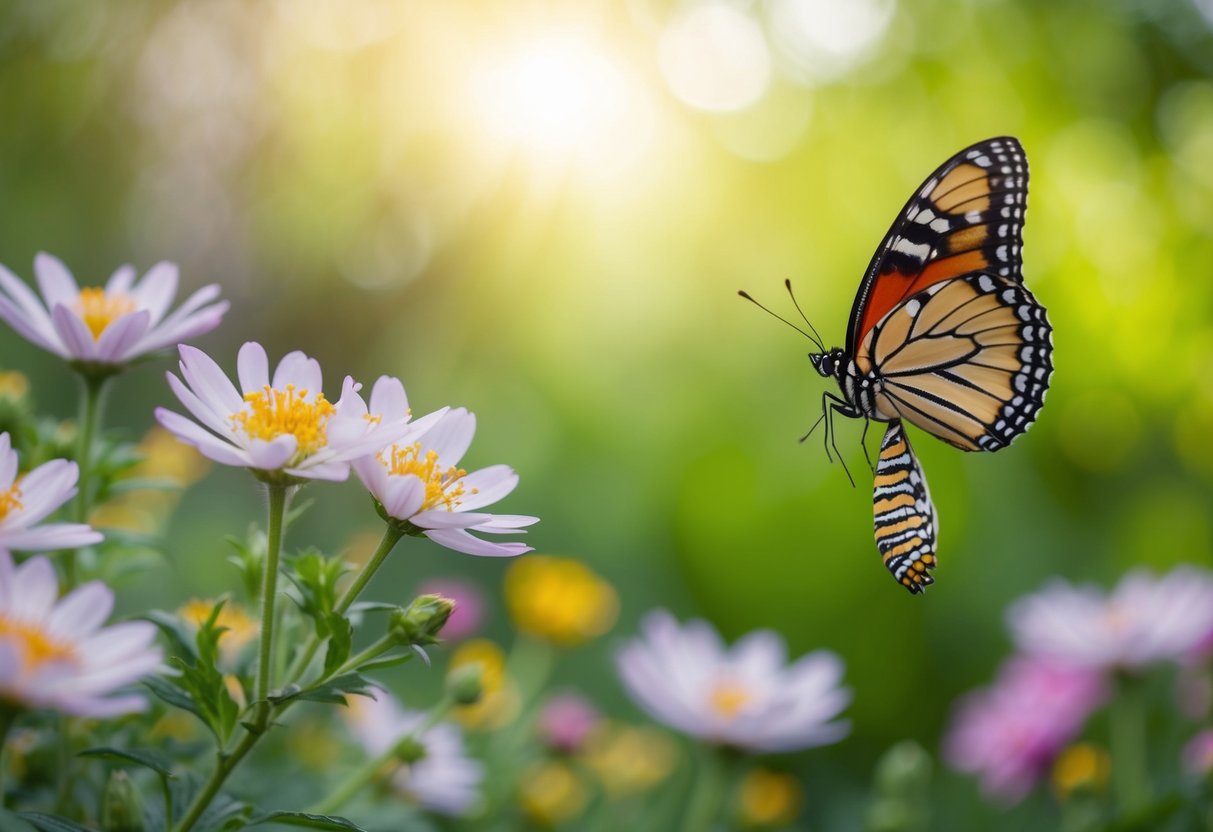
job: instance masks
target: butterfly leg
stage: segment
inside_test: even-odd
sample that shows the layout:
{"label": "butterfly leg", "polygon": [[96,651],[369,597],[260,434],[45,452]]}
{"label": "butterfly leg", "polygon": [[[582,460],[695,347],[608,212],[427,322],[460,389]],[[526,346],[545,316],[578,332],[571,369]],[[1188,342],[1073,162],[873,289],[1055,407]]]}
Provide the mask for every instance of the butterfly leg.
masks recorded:
{"label": "butterfly leg", "polygon": [[871,420],[865,416],[863,430],[862,429],[860,444],[864,451],[866,460],[874,475],[876,471],[876,467],[870,455],[870,451],[866,443],[866,436]]}

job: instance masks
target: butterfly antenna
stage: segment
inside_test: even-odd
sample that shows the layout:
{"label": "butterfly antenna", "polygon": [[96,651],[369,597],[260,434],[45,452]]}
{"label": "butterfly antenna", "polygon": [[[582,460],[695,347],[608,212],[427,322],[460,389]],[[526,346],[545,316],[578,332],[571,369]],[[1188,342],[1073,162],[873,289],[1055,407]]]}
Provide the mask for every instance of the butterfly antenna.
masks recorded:
{"label": "butterfly antenna", "polygon": [[808,326],[813,335],[812,340],[814,340],[818,347],[822,352],[826,351],[823,341],[818,333],[803,311],[794,294],[790,279],[785,279],[785,287],[795,307],[802,318]]}
{"label": "butterfly antenna", "polygon": [[781,321],[818,345],[819,349],[823,349],[820,345],[820,340],[815,338],[807,332],[790,321],[774,312],[770,309],[756,300],[744,290],[739,290],[738,294],[772,316]]}

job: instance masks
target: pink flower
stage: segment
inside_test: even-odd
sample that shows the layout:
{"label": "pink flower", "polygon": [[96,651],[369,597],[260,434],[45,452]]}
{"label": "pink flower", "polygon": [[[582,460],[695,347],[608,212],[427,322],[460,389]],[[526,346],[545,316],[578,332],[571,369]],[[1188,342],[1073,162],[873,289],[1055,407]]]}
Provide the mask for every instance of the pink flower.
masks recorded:
{"label": "pink flower", "polygon": [[1076,587],[1057,579],[1040,591],[1017,601],[1008,612],[1009,625],[1019,646],[1024,652],[1075,664],[1101,668],[1138,669],[1157,662],[1182,660],[1197,650],[1213,630],[1213,576],[1206,570],[1191,566],[1180,566],[1158,579],[1145,571],[1128,572],[1109,596],[1092,587]]}
{"label": "pink flower", "polygon": [[398,379],[382,376],[372,389],[370,410],[359,394],[361,386],[347,375],[338,402],[330,403],[323,394],[320,363],[298,351],[285,355],[271,377],[266,352],[261,345],[250,341],[241,347],[237,362],[240,391],[208,355],[190,346],[180,345],[180,368],[184,382],[172,373],[166,373],[171,389],[197,422],[161,407],[156,409],[156,419],[182,442],[195,446],[204,456],[221,464],[248,468],[268,476],[283,476],[296,479],[344,480],[349,474],[350,461],[389,443],[422,433],[442,416],[441,411],[412,422],[403,386]]}
{"label": "pink flower", "polygon": [[136,270],[127,264],[114,272],[104,288],[80,287],[63,263],[49,254],[39,253],[34,264],[41,300],[24,282],[0,266],[0,317],[23,337],[38,346],[67,360],[107,366],[123,364],[151,352],[170,347],[216,328],[230,305],[225,301],[217,301],[220,289],[215,283],[197,290],[176,310],[168,314],[178,288],[178,269],[173,263],[161,262],[151,268],[140,281],[135,281]]}
{"label": "pink flower", "polygon": [[1021,800],[1048,768],[1055,756],[1078,735],[1089,715],[1105,700],[1106,690],[1100,673],[1094,669],[1074,667],[1028,657],[1017,657],[1004,664],[993,686],[969,694],[956,705],[951,726],[944,742],[944,754],[958,770],[981,775],[983,791],[1010,804]]}
{"label": "pink flower", "polygon": [[41,522],[75,495],[78,476],[77,463],[62,459],[55,459],[38,466],[23,477],[17,477],[19,456],[12,448],[9,433],[0,433],[0,550],[53,550],[74,548],[99,543],[104,536],[84,523],[45,523]]}
{"label": "pink flower", "polygon": [[160,665],[162,652],[155,643],[156,629],[150,622],[134,621],[101,627],[113,608],[113,591],[99,580],[82,585],[60,600],[55,571],[46,556],[37,556],[16,567],[8,551],[0,550],[0,699],[27,708],[49,708],[73,715],[102,718],[143,710],[147,703],[142,695],[117,693]]}
{"label": "pink flower", "polygon": [[1213,729],[1207,729],[1198,733],[1186,744],[1182,754],[1184,769],[1191,774],[1202,777],[1208,775],[1213,769]]}
{"label": "pink flower", "polygon": [[497,543],[474,536],[471,531],[492,535],[525,533],[522,529],[539,521],[533,516],[496,514],[480,511],[510,494],[518,483],[518,475],[508,465],[493,465],[470,473],[457,466],[471,444],[476,424],[475,416],[461,407],[446,411],[436,423],[413,441],[393,441],[376,452],[352,463],[356,473],[387,516],[398,523],[407,524],[439,544],[455,551],[478,556],[511,557],[531,551],[531,547],[519,542]]}
{"label": "pink flower", "polygon": [[566,692],[551,697],[545,704],[537,719],[537,729],[546,746],[556,751],[564,753],[574,753],[581,749],[587,737],[602,721],[601,713],[584,697],[576,693]]}
{"label": "pink flower", "polygon": [[666,610],[650,613],[641,623],[642,633],[616,654],[617,669],[629,695],[648,715],[688,735],[714,743],[761,752],[791,751],[836,742],[850,731],[847,721],[834,721],[852,698],[849,690],[840,686],[844,668],[839,656],[821,649],[788,664],[784,640],[772,630],[756,630],[726,648],[717,632],[706,622],[698,619],[681,626]]}
{"label": "pink flower", "polygon": [[486,614],[486,601],[483,593],[475,584],[452,577],[440,577],[424,581],[418,588],[417,595],[436,594],[455,601],[454,609],[440,633],[441,638],[448,642],[460,641],[478,632],[482,625]]}

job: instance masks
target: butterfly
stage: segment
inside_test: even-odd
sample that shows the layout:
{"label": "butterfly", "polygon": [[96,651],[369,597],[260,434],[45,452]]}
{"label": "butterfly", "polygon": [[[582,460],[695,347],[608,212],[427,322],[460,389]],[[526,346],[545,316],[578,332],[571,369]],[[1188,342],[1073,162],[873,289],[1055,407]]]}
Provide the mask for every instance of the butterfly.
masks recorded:
{"label": "butterfly", "polygon": [[826,455],[830,454],[833,414],[866,420],[888,423],[874,468],[874,537],[884,564],[899,583],[915,594],[934,581],[930,573],[937,565],[938,520],[923,471],[904,428],[905,421],[964,451],[998,451],[1027,430],[1043,405],[1052,372],[1052,331],[1045,310],[1024,285],[1022,274],[1022,240],[1028,181],[1027,157],[1016,138],[998,137],[972,144],[947,160],[913,193],[875,252],[861,282],[851,310],[845,346],[827,350],[810,323],[811,337],[820,351],[809,356],[818,374],[837,381],[841,395],[825,391],[819,423],[825,422]]}

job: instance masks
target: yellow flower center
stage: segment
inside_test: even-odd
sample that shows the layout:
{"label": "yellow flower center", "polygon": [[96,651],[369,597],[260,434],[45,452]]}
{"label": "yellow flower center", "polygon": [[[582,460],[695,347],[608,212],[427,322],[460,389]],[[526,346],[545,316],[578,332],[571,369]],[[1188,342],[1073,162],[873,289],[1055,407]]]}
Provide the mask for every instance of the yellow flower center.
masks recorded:
{"label": "yellow flower center", "polygon": [[12,510],[24,508],[20,500],[22,493],[19,486],[20,478],[18,478],[8,490],[0,494],[0,521],[4,520]]}
{"label": "yellow flower center", "polygon": [[21,644],[25,670],[31,670],[47,662],[73,660],[75,655],[73,648],[52,638],[36,624],[15,620],[0,616],[0,639],[9,639]]}
{"label": "yellow flower center", "polygon": [[122,293],[109,294],[101,287],[88,287],[80,290],[75,307],[75,309],[96,340],[114,320],[135,310],[138,306],[133,299]]}
{"label": "yellow flower center", "polygon": [[382,452],[376,456],[388,469],[389,473],[394,476],[415,475],[425,483],[425,496],[420,510],[428,510],[444,505],[448,511],[454,511],[461,502],[460,498],[466,493],[465,484],[457,482],[467,474],[466,470],[452,466],[442,471],[438,465],[438,454],[431,449],[422,456],[421,442],[405,446],[393,445],[390,451],[390,458],[385,458]]}
{"label": "yellow flower center", "polygon": [[242,430],[250,438],[270,441],[284,435],[293,435],[297,441],[297,458],[307,457],[327,444],[327,423],[336,410],[320,392],[313,400],[307,400],[309,390],[297,390],[294,385],[288,385],[284,391],[266,386],[263,390],[246,393],[243,399],[249,408],[230,417],[236,427]]}
{"label": "yellow flower center", "polygon": [[734,719],[738,714],[753,698],[752,693],[742,685],[730,680],[719,680],[713,687],[709,700],[712,708],[721,716],[728,720]]}

